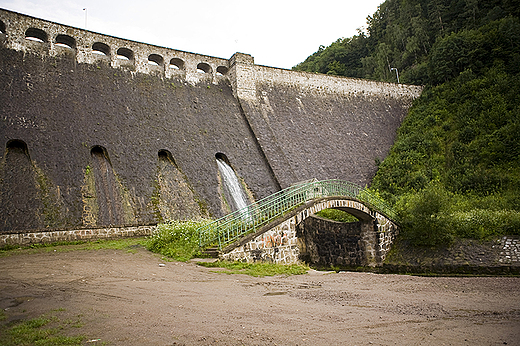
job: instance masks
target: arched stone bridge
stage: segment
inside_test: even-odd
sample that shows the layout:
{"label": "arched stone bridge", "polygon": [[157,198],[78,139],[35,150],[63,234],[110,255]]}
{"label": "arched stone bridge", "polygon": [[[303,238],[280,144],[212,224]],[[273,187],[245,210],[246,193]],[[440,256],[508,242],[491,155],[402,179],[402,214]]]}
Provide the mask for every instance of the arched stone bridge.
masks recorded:
{"label": "arched stone bridge", "polygon": [[[272,221],[251,234],[222,249],[220,257],[227,260],[235,260],[251,262],[258,261],[267,261],[276,263],[287,264],[295,263],[303,259],[308,262],[329,265],[335,265],[357,266],[361,265],[376,266],[380,265],[386,256],[398,232],[398,227],[396,223],[382,213],[371,209],[365,204],[356,198],[336,196],[319,198],[307,202],[296,209]],[[305,227],[305,220],[322,210],[329,208],[343,210],[358,218],[359,222],[351,224],[327,222],[336,226],[328,229],[321,226],[320,231],[314,231]],[[333,252],[341,254],[332,257]],[[322,233],[318,238],[315,233]],[[351,242],[350,246],[345,244]]]}

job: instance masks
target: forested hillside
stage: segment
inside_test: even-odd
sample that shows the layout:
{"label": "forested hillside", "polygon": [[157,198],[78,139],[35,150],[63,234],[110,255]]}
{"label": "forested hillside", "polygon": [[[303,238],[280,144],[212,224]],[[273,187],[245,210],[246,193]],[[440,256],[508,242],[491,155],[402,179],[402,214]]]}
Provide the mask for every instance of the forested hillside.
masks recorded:
{"label": "forested hillside", "polygon": [[516,0],[386,0],[373,16],[368,17],[368,28],[352,38],[340,39],[327,47],[323,47],[293,69],[395,82],[398,71],[401,83],[426,85],[423,94],[414,104],[398,132],[398,137],[388,157],[381,164],[371,187],[397,208],[403,228],[403,236],[418,245],[446,244],[456,236],[483,239],[503,234],[520,234],[520,2]]}
{"label": "forested hillside", "polygon": [[[397,68],[401,83],[416,84],[429,84],[431,74],[445,73],[448,71],[437,71],[437,66],[455,70],[463,68],[470,62],[464,58],[449,61],[454,66],[440,66],[448,53],[479,55],[487,53],[498,55],[502,52],[484,52],[487,46],[472,46],[474,40],[480,40],[468,31],[480,28],[493,21],[520,16],[520,1],[516,0],[386,0],[379,8],[377,12],[367,18],[368,27],[352,37],[339,39],[328,47],[320,46],[318,51],[292,69],[297,70],[397,82],[396,73],[389,68]],[[512,50],[514,28],[502,23],[500,32],[509,37],[499,45],[506,44],[506,50]],[[456,42],[446,38],[454,33],[462,35]],[[439,42],[443,37],[447,42]],[[436,81],[441,76],[435,76]],[[455,42],[461,46],[454,46]]]}

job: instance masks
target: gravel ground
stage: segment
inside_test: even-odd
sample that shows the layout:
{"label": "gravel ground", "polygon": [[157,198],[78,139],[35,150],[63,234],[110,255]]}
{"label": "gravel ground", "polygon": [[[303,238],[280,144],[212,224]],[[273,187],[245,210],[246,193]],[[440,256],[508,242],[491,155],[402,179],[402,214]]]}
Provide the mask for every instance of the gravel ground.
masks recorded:
{"label": "gravel ground", "polygon": [[66,333],[87,335],[87,344],[130,345],[506,345],[520,345],[520,277],[421,277],[349,272],[332,273],[312,271],[305,275],[255,278],[243,275],[228,275],[193,263],[163,262],[160,257],[140,247],[131,252],[114,250],[22,253],[0,258],[0,308],[6,310],[4,324],[17,319],[31,318],[58,309],[63,319],[81,319],[81,328],[66,329]]}

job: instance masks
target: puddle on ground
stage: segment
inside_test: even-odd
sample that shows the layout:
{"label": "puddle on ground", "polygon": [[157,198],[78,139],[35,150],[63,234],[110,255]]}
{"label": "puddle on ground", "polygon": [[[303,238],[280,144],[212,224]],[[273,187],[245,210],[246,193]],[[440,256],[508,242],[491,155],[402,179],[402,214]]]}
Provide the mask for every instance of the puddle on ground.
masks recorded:
{"label": "puddle on ground", "polygon": [[264,296],[269,296],[284,295],[288,293],[289,292],[267,292],[269,293],[265,293]]}
{"label": "puddle on ground", "polygon": [[17,307],[18,306],[25,302],[26,302],[36,299],[33,297],[26,296],[24,297],[18,297],[9,299],[9,298],[4,299],[0,300],[0,309],[8,311],[11,308]]}

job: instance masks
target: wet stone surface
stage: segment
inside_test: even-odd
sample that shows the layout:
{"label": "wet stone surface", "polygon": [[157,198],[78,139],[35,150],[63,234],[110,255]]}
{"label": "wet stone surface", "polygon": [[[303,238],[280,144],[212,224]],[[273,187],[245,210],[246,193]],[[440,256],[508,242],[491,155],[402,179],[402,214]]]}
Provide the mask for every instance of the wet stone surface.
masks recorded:
{"label": "wet stone surface", "polygon": [[520,263],[520,237],[504,236],[501,240],[501,249],[499,261],[500,263],[513,264],[513,263],[518,264]]}

